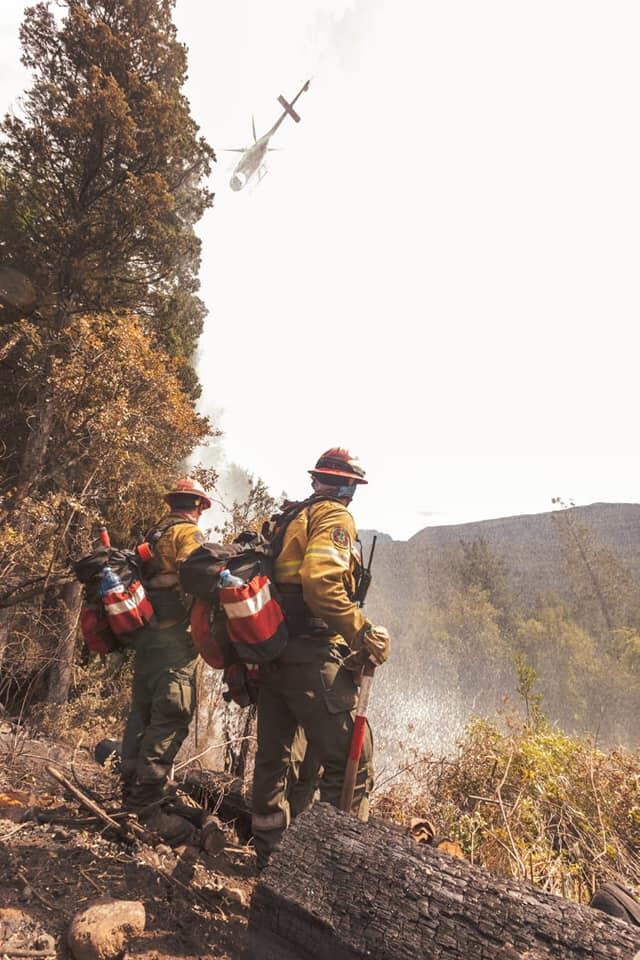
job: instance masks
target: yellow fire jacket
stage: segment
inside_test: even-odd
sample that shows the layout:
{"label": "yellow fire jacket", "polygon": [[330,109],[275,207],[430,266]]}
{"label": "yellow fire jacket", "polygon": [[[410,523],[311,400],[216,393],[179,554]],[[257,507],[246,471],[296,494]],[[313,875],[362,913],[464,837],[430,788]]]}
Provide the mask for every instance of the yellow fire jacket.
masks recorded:
{"label": "yellow fire jacket", "polygon": [[318,501],[303,510],[287,527],[281,551],[275,561],[275,579],[277,584],[298,584],[302,587],[303,597],[313,616],[323,620],[350,645],[357,634],[368,621],[351,597],[355,588],[354,572],[361,561],[356,541],[357,535],[354,519],[343,504],[333,501]]}
{"label": "yellow fire jacket", "polygon": [[196,524],[186,519],[180,513],[170,513],[162,518],[158,523],[156,529],[174,521],[185,521],[176,523],[167,530],[157,542],[155,547],[154,566],[154,572],[148,581],[151,587],[161,588],[178,587],[178,577],[177,570],[180,563],[192,552],[205,541],[204,535]]}
{"label": "yellow fire jacket", "polygon": [[179,585],[178,568],[181,562],[204,541],[204,536],[196,524],[177,512],[172,512],[161,519],[153,530],[157,531],[172,523],[155,543],[152,565],[145,582],[156,617],[158,626],[161,630],[175,625],[183,621],[187,610]]}

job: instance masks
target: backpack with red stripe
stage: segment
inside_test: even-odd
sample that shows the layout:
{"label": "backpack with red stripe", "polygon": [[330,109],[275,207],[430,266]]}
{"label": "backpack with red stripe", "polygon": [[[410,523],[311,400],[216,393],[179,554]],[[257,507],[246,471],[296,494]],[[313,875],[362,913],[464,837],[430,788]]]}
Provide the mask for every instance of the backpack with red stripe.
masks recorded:
{"label": "backpack with red stripe", "polygon": [[[238,661],[254,664],[271,661],[282,653],[289,636],[275,587],[271,579],[271,547],[267,539],[255,532],[240,535],[234,543],[226,545],[211,543],[203,544],[185,559],[179,569],[180,583],[185,593],[195,597],[191,610],[191,630],[194,644],[207,663],[221,670]],[[243,581],[241,586],[220,586],[220,575],[225,569]]]}
{"label": "backpack with red stripe", "polygon": [[278,657],[284,650],[289,636],[283,610],[274,584],[269,577],[263,574],[256,574],[246,583],[236,586],[222,586],[219,591],[219,602],[227,620],[227,634],[234,651],[240,660],[252,664],[268,662]]}
{"label": "backpack with red stripe", "polygon": [[[208,663],[219,668],[238,661],[250,664],[268,663],[282,654],[289,637],[287,623],[273,575],[273,562],[280,552],[288,526],[305,508],[318,501],[335,498],[315,495],[305,500],[289,505],[263,528],[263,533],[247,532],[240,534],[233,543],[224,545],[213,543],[204,544],[187,557],[178,570],[183,592],[197,598],[192,609],[191,627],[194,643]],[[241,586],[220,586],[219,577],[224,568],[244,581]]]}
{"label": "backpack with red stripe", "polygon": [[73,564],[77,579],[84,585],[85,594],[80,616],[80,625],[84,640],[91,651],[104,654],[116,649],[123,643],[133,638],[146,625],[154,622],[154,612],[143,585],[142,562],[136,552],[116,550],[103,545]]}
{"label": "backpack with red stripe", "polygon": [[[146,625],[154,622],[154,612],[143,585],[138,572],[133,564],[127,564],[118,576],[114,574],[111,564],[103,572],[99,591],[107,620],[112,631],[118,637],[125,637],[136,633]],[[108,579],[108,571],[111,571],[112,579]]]}

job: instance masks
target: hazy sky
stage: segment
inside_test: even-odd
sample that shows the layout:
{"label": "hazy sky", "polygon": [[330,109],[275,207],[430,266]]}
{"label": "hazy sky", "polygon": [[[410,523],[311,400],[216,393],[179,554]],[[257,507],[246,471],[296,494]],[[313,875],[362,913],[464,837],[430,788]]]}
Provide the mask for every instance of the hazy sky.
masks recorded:
{"label": "hazy sky", "polygon": [[[639,499],[636,326],[639,318],[640,134],[637,121],[640,9],[637,2],[424,0],[335,0],[177,0],[176,21],[190,52],[189,95],[195,117],[218,154],[215,207],[201,225],[203,294],[210,311],[199,361],[204,406],[225,430],[224,454],[292,496],[307,494],[307,469],[325,447],[343,443],[359,455],[371,481],[352,504],[358,523],[405,538],[425,525],[549,509],[554,494],[584,502]],[[278,116],[277,94],[291,97],[311,74],[314,81],[299,102],[302,123],[285,122],[273,143],[285,149],[269,156],[270,173],[257,188],[233,194],[227,184],[236,157],[221,148],[249,145],[252,111],[261,134]],[[1,106],[9,107],[26,82],[15,61],[22,0],[2,0]]]}

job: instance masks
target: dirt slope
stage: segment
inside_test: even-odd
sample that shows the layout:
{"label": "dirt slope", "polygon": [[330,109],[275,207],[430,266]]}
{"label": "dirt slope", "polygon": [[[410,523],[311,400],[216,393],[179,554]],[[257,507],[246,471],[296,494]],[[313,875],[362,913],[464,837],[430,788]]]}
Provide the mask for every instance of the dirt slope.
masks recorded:
{"label": "dirt slope", "polygon": [[93,763],[87,751],[31,738],[7,725],[0,727],[0,907],[17,907],[41,923],[43,928],[56,939],[59,957],[69,957],[65,935],[73,915],[92,900],[104,896],[143,901],[148,918],[144,935],[130,944],[128,956],[150,960],[170,958],[214,958],[240,960],[245,943],[248,904],[254,884],[255,860],[252,851],[237,844],[232,827],[228,828],[228,847],[215,857],[188,847],[175,851],[166,846],[128,845],[97,823],[79,824],[37,823],[34,819],[22,820],[41,809],[59,818],[85,819],[88,814],[75,803],[63,800],[62,790],[44,771],[44,763],[54,761],[70,780],[75,772],[78,781],[96,793],[105,807],[116,807],[116,779]]}

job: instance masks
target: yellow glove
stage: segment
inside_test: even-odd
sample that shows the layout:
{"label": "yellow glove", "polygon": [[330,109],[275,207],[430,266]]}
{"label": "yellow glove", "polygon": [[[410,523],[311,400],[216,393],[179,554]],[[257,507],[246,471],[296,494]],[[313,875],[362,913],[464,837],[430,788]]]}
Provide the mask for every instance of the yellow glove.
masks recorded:
{"label": "yellow glove", "polygon": [[391,640],[388,632],[386,628],[382,626],[372,626],[369,630],[364,633],[362,640],[362,646],[368,655],[370,660],[378,667],[388,660],[390,653]]}
{"label": "yellow glove", "polygon": [[367,623],[356,636],[352,645],[352,652],[346,660],[344,665],[349,669],[357,672],[361,670],[366,660],[370,660],[376,666],[382,665],[389,658],[391,642],[388,631],[382,626],[377,626]]}

